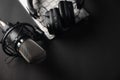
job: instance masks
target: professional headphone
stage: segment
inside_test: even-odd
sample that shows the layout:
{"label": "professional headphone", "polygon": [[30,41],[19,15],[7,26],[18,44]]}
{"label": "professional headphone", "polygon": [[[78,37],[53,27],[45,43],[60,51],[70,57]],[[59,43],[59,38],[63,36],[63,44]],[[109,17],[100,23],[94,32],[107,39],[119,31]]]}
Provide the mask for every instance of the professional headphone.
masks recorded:
{"label": "professional headphone", "polygon": [[[63,0],[65,1],[59,1],[58,6],[58,8],[56,7],[46,11],[45,15],[44,13],[45,20],[45,24],[50,34],[58,34],[64,31],[65,31],[71,27],[75,24],[75,18],[73,6],[73,2],[71,1]],[[40,15],[37,14],[37,10],[35,9],[33,4],[33,0],[27,0],[29,8],[30,8],[30,14],[35,18],[36,18]],[[84,0],[75,0],[75,2],[77,6],[78,9],[81,9],[84,3]]]}

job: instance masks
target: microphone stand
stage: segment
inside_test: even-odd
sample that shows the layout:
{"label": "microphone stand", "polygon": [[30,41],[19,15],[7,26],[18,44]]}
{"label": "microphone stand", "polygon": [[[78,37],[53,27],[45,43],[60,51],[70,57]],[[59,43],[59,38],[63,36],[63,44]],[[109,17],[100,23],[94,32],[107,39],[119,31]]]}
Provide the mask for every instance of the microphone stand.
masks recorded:
{"label": "microphone stand", "polygon": [[[1,20],[0,21],[0,28],[1,28],[4,35],[1,42],[3,51],[8,55],[11,56],[19,57],[23,57],[28,63],[31,63],[36,62],[34,63],[40,62],[44,60],[46,55],[46,51],[42,48],[42,46],[37,44],[35,40],[37,36],[36,37],[36,33],[38,33],[35,28],[31,25],[27,23],[19,23],[19,22],[13,25],[12,23],[8,23],[8,24]],[[38,35],[42,38],[43,34],[44,35],[42,32]]]}

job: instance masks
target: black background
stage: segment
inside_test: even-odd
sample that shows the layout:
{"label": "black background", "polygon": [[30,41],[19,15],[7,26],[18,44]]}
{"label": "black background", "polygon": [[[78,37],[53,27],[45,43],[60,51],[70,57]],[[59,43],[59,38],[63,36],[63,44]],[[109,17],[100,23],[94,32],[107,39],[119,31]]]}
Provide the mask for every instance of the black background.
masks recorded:
{"label": "black background", "polygon": [[[19,58],[14,59],[10,64],[6,64],[5,60],[7,56],[3,52],[1,46],[0,49],[0,80],[119,80],[120,78],[120,37],[119,39],[120,33],[120,15],[119,0],[86,0],[85,5],[85,7],[91,14],[92,15],[88,22],[82,23],[82,22],[67,32],[62,35],[51,41],[46,50],[47,50],[47,59],[43,62],[40,64],[28,64],[23,60]],[[35,24],[27,13],[18,1],[19,0],[0,0],[0,18],[6,21],[8,21],[14,23],[18,21],[22,22],[26,22],[30,23],[34,25]],[[0,36],[2,36],[2,32],[1,34]]]}

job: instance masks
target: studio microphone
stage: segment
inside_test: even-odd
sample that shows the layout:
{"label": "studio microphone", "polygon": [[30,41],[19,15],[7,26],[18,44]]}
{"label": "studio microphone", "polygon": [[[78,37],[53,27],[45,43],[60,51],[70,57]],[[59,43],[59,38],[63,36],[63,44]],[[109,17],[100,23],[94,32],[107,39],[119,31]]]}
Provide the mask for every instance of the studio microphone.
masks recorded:
{"label": "studio microphone", "polygon": [[[37,63],[43,61],[46,57],[46,52],[41,45],[36,42],[34,37],[36,37],[33,35],[37,35],[34,33],[36,33],[34,27],[33,28],[30,24],[24,23],[18,23],[14,25],[10,23],[8,23],[8,24],[1,20],[0,21],[0,28],[1,28],[4,35],[1,42],[3,50],[7,55],[12,56],[16,56],[16,57],[20,56],[24,58],[28,63]],[[42,36],[42,33],[41,34]]]}

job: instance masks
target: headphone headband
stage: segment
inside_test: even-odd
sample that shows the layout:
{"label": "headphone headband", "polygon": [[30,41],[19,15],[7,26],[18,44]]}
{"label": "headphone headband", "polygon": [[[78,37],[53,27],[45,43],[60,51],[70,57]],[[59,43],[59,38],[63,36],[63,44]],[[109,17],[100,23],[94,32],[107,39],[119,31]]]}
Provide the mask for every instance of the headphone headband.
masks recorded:
{"label": "headphone headband", "polygon": [[30,15],[31,15],[36,19],[38,17],[39,17],[36,10],[34,9],[33,4],[33,0],[27,0],[28,5],[30,13]]}

